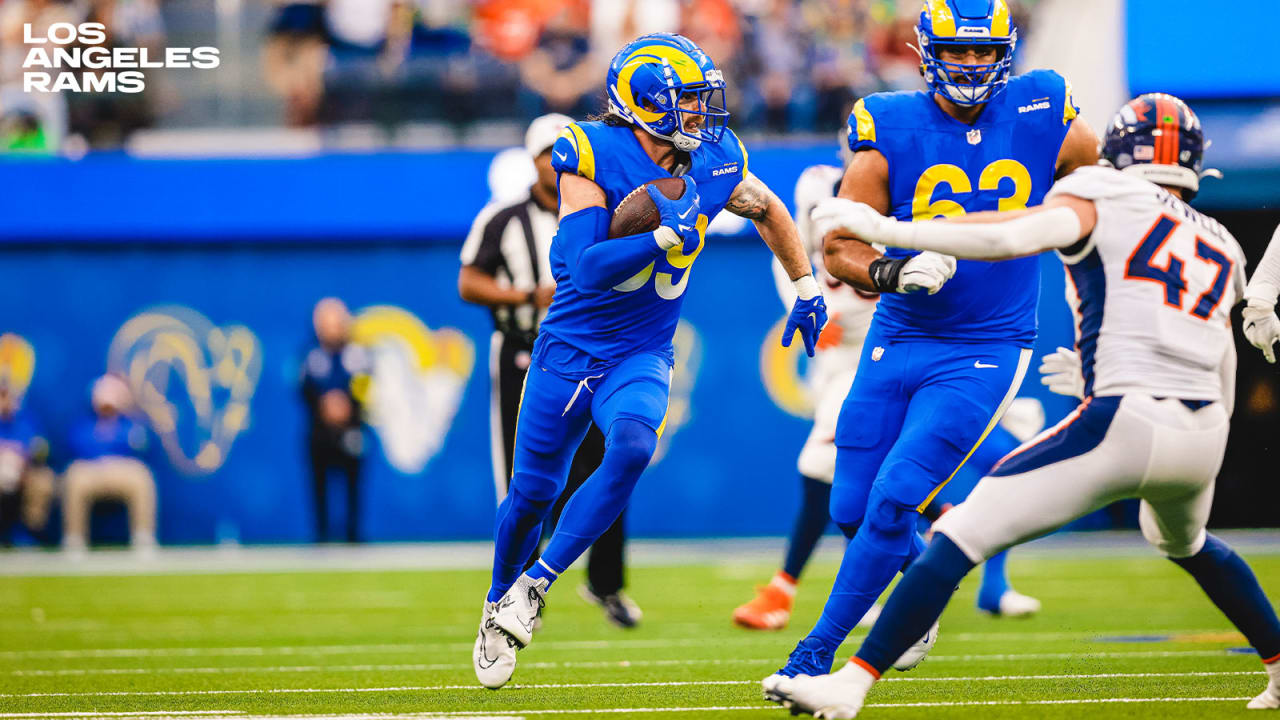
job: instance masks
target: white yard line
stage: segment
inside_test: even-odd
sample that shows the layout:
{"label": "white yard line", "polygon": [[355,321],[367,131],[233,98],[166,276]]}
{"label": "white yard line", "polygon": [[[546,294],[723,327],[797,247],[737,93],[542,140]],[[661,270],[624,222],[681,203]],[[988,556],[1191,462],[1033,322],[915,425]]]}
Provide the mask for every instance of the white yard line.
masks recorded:
{"label": "white yard line", "polygon": [[240,717],[244,716],[237,710],[138,710],[131,712],[102,712],[95,710],[87,710],[82,712],[0,712],[0,717],[211,717]]}
{"label": "white yard line", "polygon": [[[289,673],[324,672],[438,671],[464,670],[471,667],[468,663],[436,663],[432,664],[385,664],[270,666],[179,667],[51,669],[24,669],[7,671],[10,676],[31,677],[49,677],[103,675],[197,674],[221,674],[266,672]],[[1212,650],[1101,652],[1086,652],[938,655],[929,655],[929,662],[978,661],[1004,661],[1101,658],[1232,657],[1252,657],[1247,654],[1230,653],[1222,649]],[[520,667],[546,669],[569,668],[617,668],[671,666],[744,665],[780,663],[782,658],[776,656],[764,658],[631,660],[613,661],[549,661],[522,663]]]}
{"label": "white yard line", "polygon": [[[410,672],[466,670],[472,666],[465,663],[436,663],[432,664],[357,664],[353,665],[237,666],[185,667],[45,669],[23,669],[8,671],[8,675],[20,677],[56,677],[102,675],[285,673],[335,672]],[[930,655],[929,662],[970,661],[1013,661],[1038,659],[1197,657],[1227,657],[1235,655],[1222,650],[1196,650],[1192,651],[1151,651],[997,654]],[[659,667],[664,666],[702,666],[775,664],[781,661],[779,657],[759,658],[634,660],[610,661],[550,661],[522,663],[521,667],[538,669]],[[1251,657],[1240,653],[1239,657]]]}
{"label": "white yard line", "polygon": [[[484,691],[483,687],[473,684],[458,685],[428,685],[381,687],[315,688],[269,688],[201,690],[121,691],[11,693],[0,694],[0,698],[103,697],[242,695],[352,693],[384,693],[438,691]],[[884,682],[990,682],[1093,679],[1134,679],[1238,676],[1245,675],[1264,675],[1260,670],[1246,671],[1199,671],[1156,673],[1039,674],[1033,675],[995,675],[971,677],[888,677]],[[535,690],[556,689],[671,687],[754,685],[758,680],[742,680],[569,683],[523,684],[512,685],[512,689]]]}
{"label": "white yard line", "polygon": [[[867,707],[882,708],[911,708],[1001,706],[1173,703],[1192,702],[1245,702],[1251,697],[1165,697],[1161,698],[1100,698],[1049,700],[1015,700],[891,703],[869,703]],[[777,713],[780,709],[777,705],[730,706],[563,709],[503,710],[511,716],[552,715],[676,713],[763,711]],[[417,720],[430,720],[440,718],[472,718],[478,720],[482,717],[472,710],[430,713],[410,713],[318,715],[288,715],[287,720],[390,720],[396,718],[413,718]],[[233,720],[277,720],[285,716],[273,715],[235,715]]]}
{"label": "white yard line", "polygon": [[[22,678],[60,678],[83,675],[218,675],[242,673],[397,673],[421,673],[425,671],[465,670],[472,666],[461,662],[408,662],[405,664],[353,665],[247,665],[212,667],[81,667],[50,670],[10,670],[8,674]],[[996,653],[992,655],[930,655],[929,662],[1033,660],[1070,660],[1088,657],[1192,657],[1250,657],[1241,653],[1230,653],[1223,650],[1170,650],[1165,651],[1093,652],[1042,652]],[[524,662],[519,666],[540,669],[556,669],[566,667],[658,667],[676,665],[766,665],[781,662],[780,657],[730,657],[730,659],[680,660],[595,660]]]}
{"label": "white yard line", "polygon": [[[16,650],[0,651],[0,659],[26,659],[43,658],[56,659],[133,657],[321,655],[363,653],[368,654],[416,653],[435,650],[446,651],[467,651],[472,649],[473,642],[462,642],[302,645],[298,646],[273,646],[110,648],[63,650]],[[1122,636],[1202,635],[1234,632],[1228,629],[1174,630],[1094,630],[1075,632],[1012,633],[1008,632],[942,634],[948,640],[966,642],[1019,640],[1062,640],[1077,639],[1087,642],[1103,642],[1100,638]],[[554,640],[539,642],[538,647],[544,650],[583,650],[629,648],[704,647],[710,641],[698,638],[647,638],[649,639]],[[777,645],[775,636],[744,635],[723,637],[711,641],[717,647],[727,645]],[[855,641],[862,636],[852,636]]]}

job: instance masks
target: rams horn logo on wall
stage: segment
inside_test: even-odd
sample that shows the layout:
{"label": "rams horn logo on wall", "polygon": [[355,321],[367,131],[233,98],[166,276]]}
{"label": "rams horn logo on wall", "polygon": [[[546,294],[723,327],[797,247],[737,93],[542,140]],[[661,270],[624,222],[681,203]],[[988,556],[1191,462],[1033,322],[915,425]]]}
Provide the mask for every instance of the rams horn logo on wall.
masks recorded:
{"label": "rams horn logo on wall", "polygon": [[811,419],[814,414],[814,402],[807,378],[808,364],[802,372],[801,363],[807,360],[803,348],[803,343],[793,342],[790,347],[782,347],[779,342],[787,318],[784,316],[768,330],[762,344],[760,356],[761,375],[766,391],[775,404],[787,413],[800,418]]}
{"label": "rams horn logo on wall", "polygon": [[35,352],[30,343],[21,336],[11,333],[0,334],[0,385],[7,386],[12,396],[20,398],[24,395],[33,377],[35,362]]}
{"label": "rams horn logo on wall", "polygon": [[127,379],[138,407],[162,445],[173,466],[189,475],[207,475],[219,469],[225,462],[235,440],[249,425],[251,400],[258,383],[262,362],[260,342],[248,328],[240,325],[217,327],[197,311],[181,306],[163,306],[139,313],[125,323],[112,340],[108,355],[108,368]]}
{"label": "rams horn logo on wall", "polygon": [[398,471],[408,474],[420,473],[441,447],[454,419],[474,364],[474,346],[464,334],[452,328],[430,329],[414,314],[396,306],[381,305],[364,308],[356,314],[352,328],[352,341],[368,348],[372,357],[372,371],[368,386],[358,389],[359,398],[368,410],[368,422],[378,434],[387,460]]}

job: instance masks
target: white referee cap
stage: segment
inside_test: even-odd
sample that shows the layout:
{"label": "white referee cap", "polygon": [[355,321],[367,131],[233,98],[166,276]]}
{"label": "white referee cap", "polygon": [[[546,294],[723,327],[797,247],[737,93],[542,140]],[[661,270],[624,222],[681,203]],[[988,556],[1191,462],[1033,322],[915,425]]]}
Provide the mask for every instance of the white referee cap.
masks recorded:
{"label": "white referee cap", "polygon": [[572,118],[558,113],[550,113],[536,118],[530,123],[525,136],[525,147],[531,157],[535,158],[545,151],[551,148],[564,128],[573,122]]}

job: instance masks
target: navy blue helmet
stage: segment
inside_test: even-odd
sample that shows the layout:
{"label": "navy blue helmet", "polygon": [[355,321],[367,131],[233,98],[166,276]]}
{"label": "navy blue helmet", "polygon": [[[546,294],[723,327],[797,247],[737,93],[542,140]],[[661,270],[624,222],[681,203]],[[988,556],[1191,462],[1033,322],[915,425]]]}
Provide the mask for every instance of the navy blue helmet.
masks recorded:
{"label": "navy blue helmet", "polygon": [[1154,183],[1182,188],[1186,200],[1192,199],[1198,191],[1200,178],[1206,175],[1221,176],[1216,170],[1204,171],[1203,166],[1203,153],[1207,144],[1198,117],[1180,98],[1164,93],[1147,93],[1134,98],[1121,108],[1107,128],[1101,154],[1104,161],[1119,170],[1137,175]]}

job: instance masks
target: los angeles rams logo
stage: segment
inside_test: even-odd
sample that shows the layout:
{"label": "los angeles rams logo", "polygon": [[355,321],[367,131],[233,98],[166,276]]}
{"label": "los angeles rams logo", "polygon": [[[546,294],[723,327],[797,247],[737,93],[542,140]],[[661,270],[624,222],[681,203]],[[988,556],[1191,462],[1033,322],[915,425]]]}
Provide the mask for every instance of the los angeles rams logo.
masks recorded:
{"label": "los angeles rams logo", "polygon": [[262,355],[259,339],[247,328],[240,325],[217,327],[201,314],[184,306],[164,306],[139,313],[125,323],[112,340],[108,354],[108,368],[127,379],[136,402],[152,431],[156,434],[173,466],[190,475],[208,475],[223,466],[237,437],[249,426],[251,401],[261,373]]}
{"label": "los angeles rams logo", "polygon": [[399,471],[408,474],[419,473],[440,449],[451,426],[474,365],[474,345],[463,333],[451,328],[432,330],[413,314],[399,307],[382,305],[364,308],[356,314],[352,328],[352,341],[368,348],[372,356],[372,373],[367,387],[356,389],[367,409],[369,423],[378,435],[388,462]]}
{"label": "los angeles rams logo", "polygon": [[808,371],[811,366],[800,342],[796,341],[789,347],[782,347],[778,341],[788,319],[784,316],[768,330],[762,343],[760,357],[761,375],[767,394],[779,408],[794,416],[810,420],[814,414],[814,404],[807,378]]}

